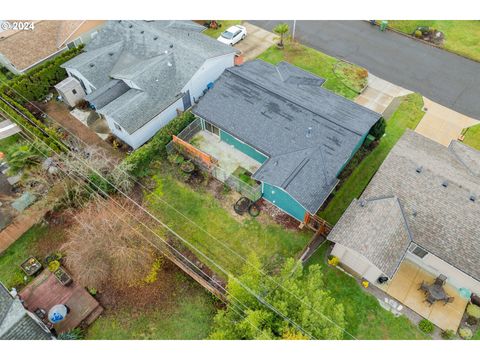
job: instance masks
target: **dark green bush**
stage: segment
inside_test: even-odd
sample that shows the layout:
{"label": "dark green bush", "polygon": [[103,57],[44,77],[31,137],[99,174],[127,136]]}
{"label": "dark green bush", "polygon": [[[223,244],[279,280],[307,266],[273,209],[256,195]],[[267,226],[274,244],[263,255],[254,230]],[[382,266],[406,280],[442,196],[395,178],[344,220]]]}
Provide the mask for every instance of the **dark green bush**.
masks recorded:
{"label": "dark green bush", "polygon": [[83,46],[68,50],[53,59],[46,62],[30,70],[25,74],[16,77],[5,85],[1,86],[0,93],[7,95],[10,98],[23,105],[28,101],[35,101],[41,100],[47,96],[53,86],[67,77],[66,71],[60,65],[71,59],[82,52]]}
{"label": "dark green bush", "polygon": [[160,157],[166,158],[167,156],[166,146],[172,139],[172,135],[177,135],[196,118],[191,112],[185,112],[174,119],[164,127],[147,143],[133,152],[124,160],[130,167],[130,173],[136,177],[141,177],[145,176],[149,167],[151,162]]}
{"label": "dark green bush", "polygon": [[425,333],[428,334],[429,334],[433,333],[434,329],[434,325],[429,320],[425,319],[424,319],[420,321],[418,325],[420,330]]}
{"label": "dark green bush", "polygon": [[375,137],[376,141],[377,140],[381,139],[385,133],[386,126],[386,122],[384,118],[383,117],[375,123],[372,127],[370,131],[370,134]]}

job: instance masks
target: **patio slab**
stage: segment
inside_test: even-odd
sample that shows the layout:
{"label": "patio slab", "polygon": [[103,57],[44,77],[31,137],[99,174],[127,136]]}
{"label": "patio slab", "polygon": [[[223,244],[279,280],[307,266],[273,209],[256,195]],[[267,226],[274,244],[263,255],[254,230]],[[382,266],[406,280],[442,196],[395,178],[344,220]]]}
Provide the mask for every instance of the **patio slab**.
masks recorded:
{"label": "patio slab", "polygon": [[220,167],[229,175],[233,173],[240,166],[247,170],[253,174],[261,165],[261,164],[232,146],[220,140],[219,137],[207,131],[202,130],[195,135],[190,142],[196,147],[202,151],[214,157],[218,162],[218,166]]}
{"label": "patio slab", "polygon": [[401,302],[406,306],[418,314],[427,319],[443,330],[451,329],[455,331],[458,329],[468,301],[460,296],[457,289],[447,283],[444,287],[445,292],[450,296],[454,297],[453,303],[445,304],[440,301],[430,306],[425,300],[426,298],[424,292],[418,289],[423,280],[427,283],[433,283],[435,276],[409,260],[404,260],[394,278],[387,284],[381,287],[386,293]]}

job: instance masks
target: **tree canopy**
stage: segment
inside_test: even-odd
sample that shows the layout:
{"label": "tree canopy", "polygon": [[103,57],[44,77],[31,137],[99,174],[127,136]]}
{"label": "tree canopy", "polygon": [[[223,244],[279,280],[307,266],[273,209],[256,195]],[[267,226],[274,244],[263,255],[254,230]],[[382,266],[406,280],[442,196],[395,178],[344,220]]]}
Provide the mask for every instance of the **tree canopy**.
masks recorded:
{"label": "tree canopy", "polygon": [[[228,304],[226,309],[219,311],[214,320],[214,329],[210,336],[211,339],[307,339],[311,338],[320,339],[341,339],[345,336],[343,330],[345,322],[343,305],[337,303],[324,288],[323,275],[319,265],[313,265],[305,270],[301,264],[293,259],[287,260],[280,272],[272,277],[266,276],[258,270],[262,268],[260,260],[253,254],[249,259],[237,281],[231,277],[228,283]],[[292,323],[280,316],[259,301],[252,293],[257,294],[287,317],[292,320]]]}

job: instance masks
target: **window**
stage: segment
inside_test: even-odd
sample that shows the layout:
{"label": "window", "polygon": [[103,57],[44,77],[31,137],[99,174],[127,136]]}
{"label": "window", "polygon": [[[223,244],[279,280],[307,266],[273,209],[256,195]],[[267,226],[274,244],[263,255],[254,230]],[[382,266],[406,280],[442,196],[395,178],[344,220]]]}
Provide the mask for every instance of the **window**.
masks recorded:
{"label": "window", "polygon": [[218,136],[219,136],[219,128],[207,122],[205,122],[205,126],[206,130]]}
{"label": "window", "polygon": [[75,96],[77,93],[76,89],[73,89],[72,92]]}
{"label": "window", "polygon": [[413,249],[412,253],[419,257],[423,259],[428,253],[428,252],[421,248],[422,247],[417,246]]}
{"label": "window", "polygon": [[119,131],[122,131],[122,127],[121,129],[120,125],[118,125],[118,124],[114,122],[114,124],[115,128]]}

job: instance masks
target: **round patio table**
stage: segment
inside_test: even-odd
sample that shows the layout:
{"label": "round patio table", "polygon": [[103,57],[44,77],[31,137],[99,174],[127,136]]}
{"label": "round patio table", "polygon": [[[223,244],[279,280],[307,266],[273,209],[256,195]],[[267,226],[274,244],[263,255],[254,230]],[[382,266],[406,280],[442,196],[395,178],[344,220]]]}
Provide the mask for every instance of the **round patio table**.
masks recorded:
{"label": "round patio table", "polygon": [[436,300],[441,300],[445,299],[446,295],[446,294],[442,286],[440,285],[433,285],[429,287],[429,291],[428,292],[431,297]]}

